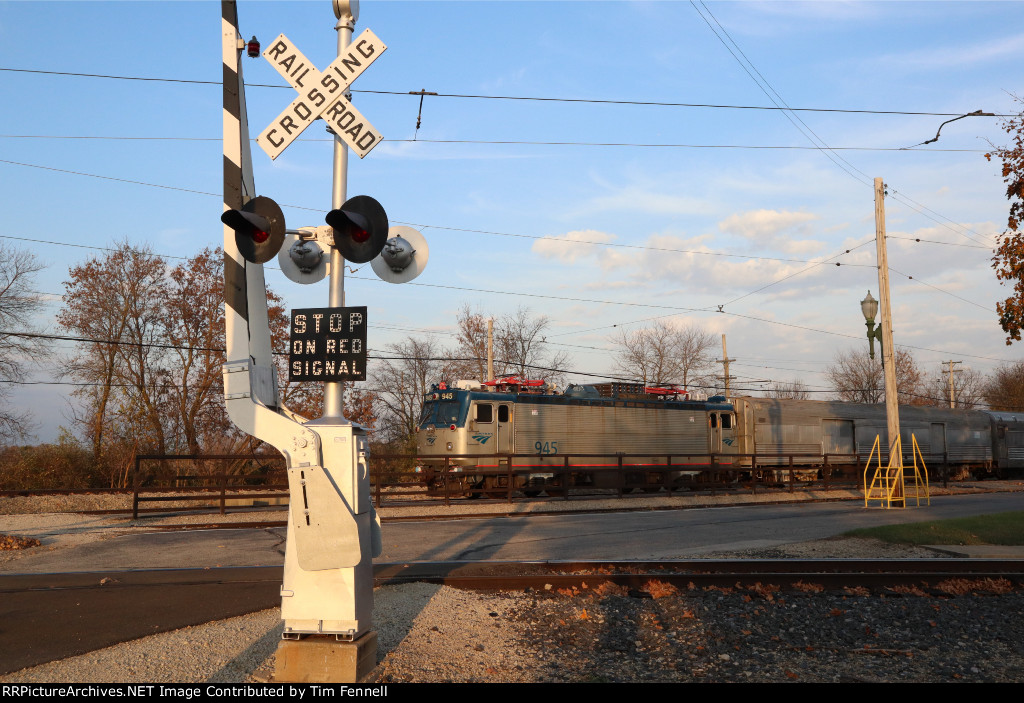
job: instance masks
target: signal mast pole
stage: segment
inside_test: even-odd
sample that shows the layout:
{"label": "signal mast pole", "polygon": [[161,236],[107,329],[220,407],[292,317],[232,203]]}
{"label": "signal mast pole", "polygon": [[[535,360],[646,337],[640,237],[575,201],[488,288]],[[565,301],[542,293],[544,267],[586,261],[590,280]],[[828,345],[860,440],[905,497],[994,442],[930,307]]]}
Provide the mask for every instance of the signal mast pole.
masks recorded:
{"label": "signal mast pole", "polygon": [[[333,160],[332,210],[340,209],[346,200],[347,188],[348,146],[335,134]],[[353,3],[348,0],[333,0],[334,11],[338,21],[335,27],[338,33],[337,52],[340,57],[349,45],[358,16],[358,3]],[[331,246],[329,294],[329,308],[345,308],[344,276],[345,272],[345,260],[338,248]],[[323,417],[335,419],[340,422],[344,421],[343,407],[344,401],[344,384],[340,382],[329,382],[324,384],[324,400]]]}

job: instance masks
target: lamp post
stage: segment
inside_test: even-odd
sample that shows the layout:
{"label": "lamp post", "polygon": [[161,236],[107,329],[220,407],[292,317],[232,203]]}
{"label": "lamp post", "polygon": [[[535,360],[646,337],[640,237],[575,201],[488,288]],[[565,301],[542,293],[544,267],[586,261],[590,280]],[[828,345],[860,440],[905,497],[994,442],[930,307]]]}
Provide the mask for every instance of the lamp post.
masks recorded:
{"label": "lamp post", "polygon": [[875,356],[874,349],[874,343],[877,338],[881,351],[882,345],[882,337],[881,328],[875,328],[875,320],[878,310],[878,301],[874,299],[868,290],[867,296],[861,302],[861,309],[866,321],[867,331],[867,337],[869,341],[869,357],[873,360]]}

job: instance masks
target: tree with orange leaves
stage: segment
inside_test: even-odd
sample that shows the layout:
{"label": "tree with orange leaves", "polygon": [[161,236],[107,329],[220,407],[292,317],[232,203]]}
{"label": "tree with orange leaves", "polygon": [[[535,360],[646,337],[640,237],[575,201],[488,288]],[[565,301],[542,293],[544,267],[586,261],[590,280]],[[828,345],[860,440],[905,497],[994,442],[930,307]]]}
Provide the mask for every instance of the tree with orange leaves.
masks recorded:
{"label": "tree with orange leaves", "polygon": [[992,265],[1002,285],[1013,284],[1013,294],[996,305],[1001,328],[1007,333],[1006,344],[1021,340],[1021,331],[1024,326],[1024,232],[1020,230],[1024,217],[1024,111],[1021,114],[1004,122],[1003,127],[1011,138],[1009,146],[994,147],[985,157],[990,161],[996,156],[1002,163],[1002,177],[1007,186],[1006,194],[1010,204],[1006,231],[1001,235],[992,260]]}

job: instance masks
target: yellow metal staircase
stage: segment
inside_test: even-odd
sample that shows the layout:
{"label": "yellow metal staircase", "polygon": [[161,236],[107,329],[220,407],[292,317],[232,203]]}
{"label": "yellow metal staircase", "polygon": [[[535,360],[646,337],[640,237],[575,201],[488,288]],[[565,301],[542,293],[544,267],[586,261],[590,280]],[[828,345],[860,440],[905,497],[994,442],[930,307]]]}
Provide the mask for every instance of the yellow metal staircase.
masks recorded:
{"label": "yellow metal staircase", "polygon": [[[912,433],[912,465],[904,467],[901,440],[897,438],[889,457],[888,465],[883,467],[880,449],[880,436],[877,436],[865,467],[864,475],[865,507],[871,507],[871,501],[878,501],[878,507],[886,508],[897,507],[906,507],[908,495],[905,474],[909,474],[909,482],[911,490],[909,497],[915,501],[919,507],[923,498],[930,506],[930,497],[926,465],[915,437]],[[868,476],[872,469],[872,459],[878,458],[869,484]]]}

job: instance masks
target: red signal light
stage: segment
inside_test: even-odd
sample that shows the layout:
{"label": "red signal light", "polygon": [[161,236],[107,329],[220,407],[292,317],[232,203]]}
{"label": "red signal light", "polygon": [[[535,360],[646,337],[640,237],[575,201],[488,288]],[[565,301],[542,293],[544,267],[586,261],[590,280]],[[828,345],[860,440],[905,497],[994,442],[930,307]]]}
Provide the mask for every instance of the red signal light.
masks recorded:
{"label": "red signal light", "polygon": [[359,195],[349,199],[339,208],[328,212],[324,220],[333,228],[334,246],[345,259],[353,263],[367,263],[376,257],[384,247],[389,230],[387,216],[382,206],[372,197]]}
{"label": "red signal light", "polygon": [[282,245],[286,234],[285,218],[279,206],[270,198],[259,196],[250,200],[239,210],[225,210],[221,216],[221,221],[235,231],[235,241],[238,251],[245,260],[255,263],[262,264],[276,256]]}

